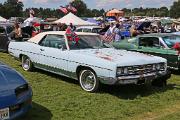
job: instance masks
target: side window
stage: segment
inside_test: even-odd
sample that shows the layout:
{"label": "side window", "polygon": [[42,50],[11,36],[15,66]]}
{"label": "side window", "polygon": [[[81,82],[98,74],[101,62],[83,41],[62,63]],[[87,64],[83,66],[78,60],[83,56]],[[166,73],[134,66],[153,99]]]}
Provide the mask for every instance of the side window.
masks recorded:
{"label": "side window", "polygon": [[139,46],[150,47],[159,47],[160,45],[159,38],[155,37],[140,37],[139,40]]}
{"label": "side window", "polygon": [[59,48],[59,49],[63,47],[64,49],[66,47],[65,43],[65,39],[63,35],[47,35],[47,36],[43,38],[41,43],[39,44],[42,46],[54,48]]}
{"label": "side window", "polygon": [[77,32],[82,32],[82,29],[77,29]]}
{"label": "side window", "polygon": [[92,32],[93,33],[98,33],[98,29],[94,29],[93,27]]}
{"label": "side window", "polygon": [[6,30],[7,28],[7,32],[8,34],[12,32],[14,28],[12,27],[14,26],[7,26]]}
{"label": "side window", "polygon": [[91,29],[89,29],[85,28],[84,30],[83,28],[83,32],[91,32]]}
{"label": "side window", "polygon": [[4,28],[2,27],[0,27],[0,34],[5,34],[6,33]]}

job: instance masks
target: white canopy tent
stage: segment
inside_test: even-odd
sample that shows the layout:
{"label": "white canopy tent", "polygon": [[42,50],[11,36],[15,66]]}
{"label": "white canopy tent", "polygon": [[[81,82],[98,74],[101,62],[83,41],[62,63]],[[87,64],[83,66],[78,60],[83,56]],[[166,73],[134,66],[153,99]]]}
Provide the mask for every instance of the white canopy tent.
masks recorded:
{"label": "white canopy tent", "polygon": [[96,24],[86,21],[85,21],[82,19],[78,17],[72,13],[70,11],[70,13],[58,20],[54,21],[54,23],[63,23],[67,25],[71,25],[69,24],[71,23],[76,26],[90,26],[94,25],[92,26],[96,25]]}
{"label": "white canopy tent", "polygon": [[0,16],[0,22],[7,22],[7,19],[4,18]]}

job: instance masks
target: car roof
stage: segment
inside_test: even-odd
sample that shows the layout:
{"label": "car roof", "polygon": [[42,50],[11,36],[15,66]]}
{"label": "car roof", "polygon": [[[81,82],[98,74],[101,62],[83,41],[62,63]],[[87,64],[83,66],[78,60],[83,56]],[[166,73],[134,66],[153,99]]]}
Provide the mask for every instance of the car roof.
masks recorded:
{"label": "car roof", "polygon": [[0,23],[0,26],[4,27],[9,26],[13,26],[13,23]]}
{"label": "car roof", "polygon": [[[37,35],[28,40],[28,42],[32,42],[38,44],[42,38],[46,35],[50,34],[55,35],[65,35],[66,33],[66,31],[47,31],[49,32],[44,32],[40,33]],[[94,33],[80,32],[76,32],[77,35],[89,35],[98,36],[98,34]]]}
{"label": "car roof", "polygon": [[169,33],[152,33],[150,34],[145,34],[137,36],[139,37],[159,37],[172,36],[177,36],[175,34]]}
{"label": "car roof", "polygon": [[102,28],[99,26],[79,26],[81,27],[77,27],[77,29],[88,28],[89,29],[98,28]]}

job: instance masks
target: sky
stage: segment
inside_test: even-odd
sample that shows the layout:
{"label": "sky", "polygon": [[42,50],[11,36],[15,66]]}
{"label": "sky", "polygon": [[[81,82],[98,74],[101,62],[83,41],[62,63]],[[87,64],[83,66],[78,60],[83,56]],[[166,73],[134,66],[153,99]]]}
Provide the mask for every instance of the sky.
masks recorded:
{"label": "sky", "polygon": [[[88,8],[93,9],[99,9],[104,8],[102,9],[108,10],[114,8],[122,9],[123,8],[135,8],[144,7],[142,8],[150,7],[150,8],[154,7],[156,8],[164,6],[169,7],[173,4],[174,1],[178,1],[176,0],[82,0],[87,4]],[[63,6],[68,4],[68,3],[73,0],[21,0],[19,1],[23,1],[25,9],[26,8],[37,7],[37,8],[41,7],[45,8],[49,8],[56,9],[60,7],[58,6]],[[0,3],[5,3],[3,2],[7,0],[0,0]]]}

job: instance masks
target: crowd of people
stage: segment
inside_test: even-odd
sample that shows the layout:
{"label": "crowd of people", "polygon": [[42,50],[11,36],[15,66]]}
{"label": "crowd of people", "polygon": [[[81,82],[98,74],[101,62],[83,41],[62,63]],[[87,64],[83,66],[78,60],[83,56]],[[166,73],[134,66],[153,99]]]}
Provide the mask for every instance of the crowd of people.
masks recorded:
{"label": "crowd of people", "polygon": [[[179,30],[175,27],[177,26],[173,23],[171,25],[167,26],[168,25],[164,26],[163,26],[160,21],[155,24],[157,25],[152,25],[151,22],[145,22],[142,26],[136,23],[131,22],[130,24],[129,22],[127,27],[126,27],[123,25],[128,23],[119,22],[113,23],[108,24],[110,25],[104,25],[103,23],[102,27],[104,28],[108,26],[109,26],[109,27],[105,33],[104,37],[102,37],[106,40],[104,41],[108,41],[110,42],[112,40],[116,41],[120,41],[121,40],[125,38],[123,37],[135,37],[142,34],[159,33],[169,33],[176,32]],[[123,35],[122,32],[122,31],[126,31],[129,35],[127,36]]]}
{"label": "crowd of people", "polygon": [[[167,29],[167,26],[163,26],[160,21],[156,23],[156,25],[151,24],[151,22],[147,22],[143,23],[146,25],[140,25],[131,21],[129,23],[129,21],[127,22],[118,22],[112,23],[114,22],[108,23],[103,23],[99,26],[103,27],[99,34],[103,35],[103,38],[104,40],[109,42],[114,41],[119,41],[125,38],[126,37],[134,37],[141,34],[158,33],[175,32],[179,31],[176,28],[175,24],[173,22]],[[23,27],[19,27],[21,26],[17,23],[15,23],[14,26],[14,31],[13,31],[15,39],[21,41],[23,37],[23,33],[27,33],[30,37],[33,37],[32,33],[33,31],[33,25],[27,25]],[[68,25],[61,23],[57,23],[59,24],[48,24],[50,25],[50,29],[46,29],[48,30],[47,31],[64,31],[68,28]],[[69,26],[74,32],[76,29],[76,28],[71,22]],[[36,33],[37,34],[40,32],[42,32],[47,30],[40,30]],[[127,34],[127,36],[122,34],[125,31]],[[42,26],[38,26],[39,28],[40,29],[41,27]],[[125,25],[126,23],[126,27]]]}

